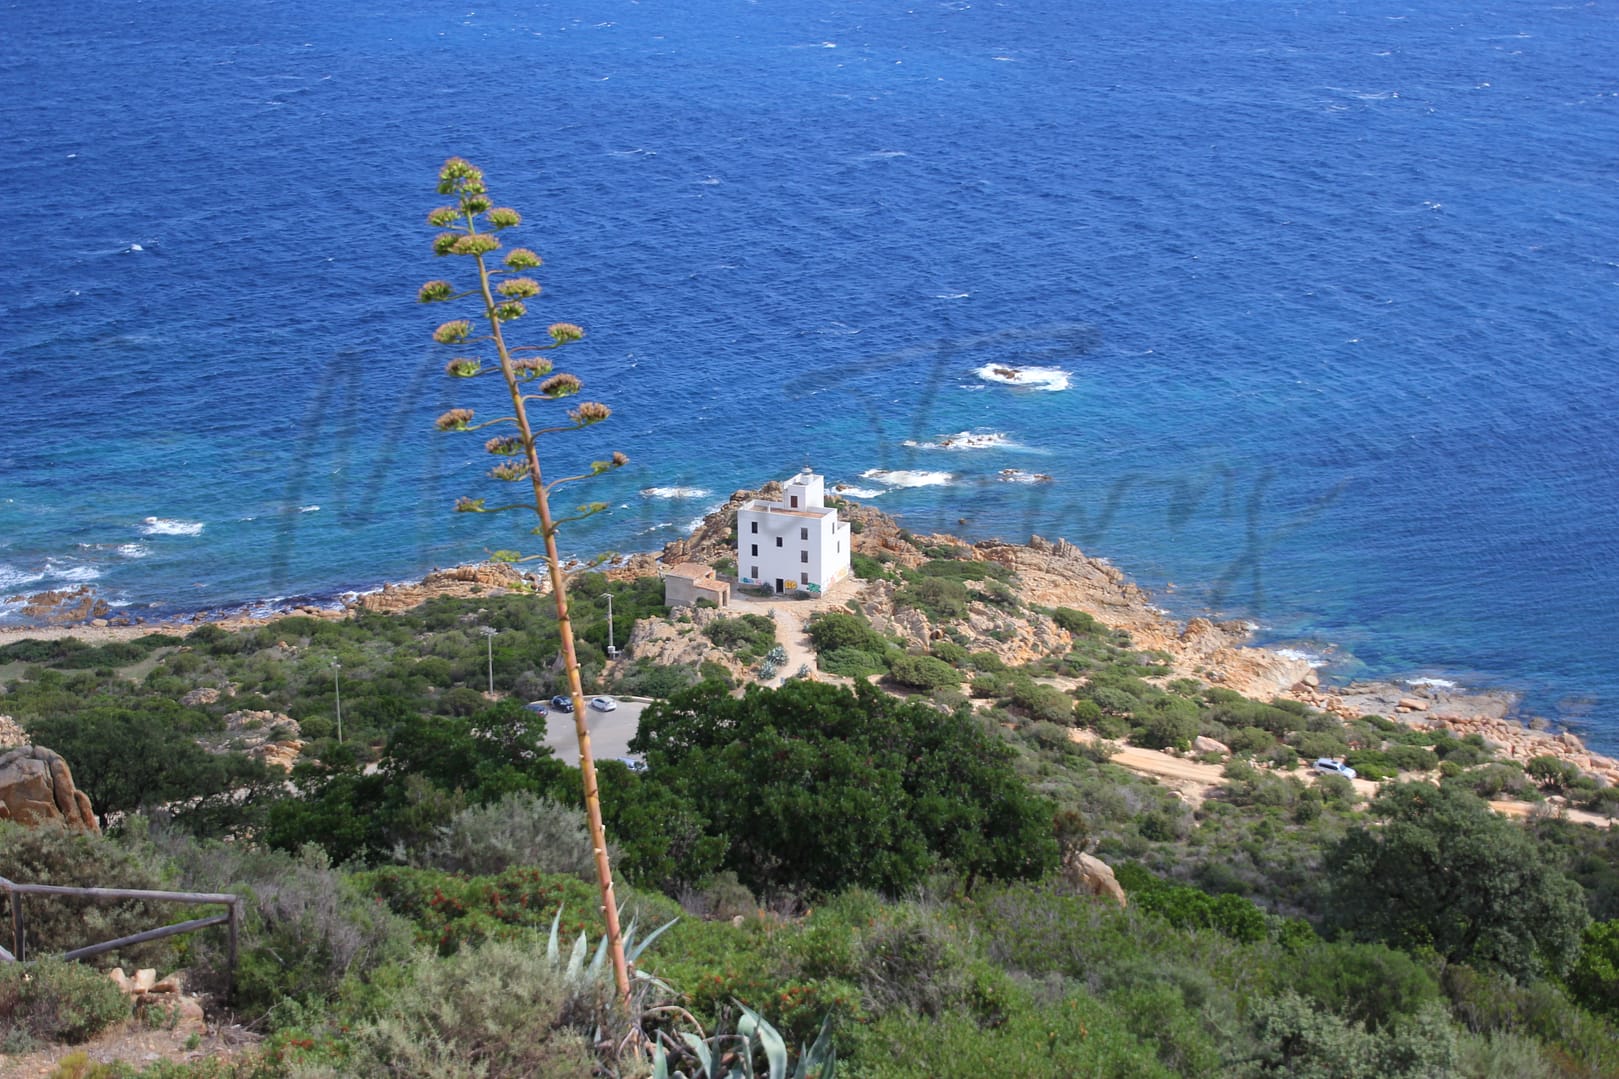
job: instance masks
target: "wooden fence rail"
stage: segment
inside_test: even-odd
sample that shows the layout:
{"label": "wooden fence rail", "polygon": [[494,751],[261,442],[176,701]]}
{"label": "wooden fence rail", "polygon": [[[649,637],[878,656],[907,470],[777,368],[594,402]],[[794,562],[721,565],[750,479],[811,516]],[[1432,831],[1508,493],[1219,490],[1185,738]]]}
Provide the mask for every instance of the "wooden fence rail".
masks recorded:
{"label": "wooden fence rail", "polygon": [[27,953],[26,929],[22,900],[23,895],[67,896],[103,901],[128,899],[195,904],[221,904],[227,907],[226,913],[160,927],[108,941],[87,945],[64,953],[62,958],[69,960],[83,959],[122,947],[220,925],[227,926],[228,954],[226,999],[233,993],[241,914],[241,897],[228,893],[200,893],[134,889],[100,888],[16,883],[0,876],[0,890],[8,894],[11,918],[11,950],[0,946],[0,962],[24,961]]}

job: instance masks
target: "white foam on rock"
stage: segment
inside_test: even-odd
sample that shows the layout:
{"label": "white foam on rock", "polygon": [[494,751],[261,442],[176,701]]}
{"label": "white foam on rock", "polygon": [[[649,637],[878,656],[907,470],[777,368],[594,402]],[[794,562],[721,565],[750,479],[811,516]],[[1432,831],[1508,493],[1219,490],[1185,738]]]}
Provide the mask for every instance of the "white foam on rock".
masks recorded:
{"label": "white foam on rock", "polygon": [[891,487],[906,487],[906,488],[949,485],[954,479],[954,474],[946,471],[898,470],[868,469],[861,474],[862,478],[873,480]]}
{"label": "white foam on rock", "polygon": [[975,373],[982,380],[1023,388],[1054,392],[1068,389],[1070,384],[1070,372],[1056,368],[1040,367],[1018,367],[1002,364],[989,364],[977,369]]}
{"label": "white foam on rock", "polygon": [[683,499],[708,497],[711,492],[707,489],[696,487],[672,486],[644,488],[640,492],[643,496],[670,499]]}
{"label": "white foam on rock", "polygon": [[205,527],[203,523],[150,516],[143,519],[140,530],[144,535],[193,536],[200,535]]}

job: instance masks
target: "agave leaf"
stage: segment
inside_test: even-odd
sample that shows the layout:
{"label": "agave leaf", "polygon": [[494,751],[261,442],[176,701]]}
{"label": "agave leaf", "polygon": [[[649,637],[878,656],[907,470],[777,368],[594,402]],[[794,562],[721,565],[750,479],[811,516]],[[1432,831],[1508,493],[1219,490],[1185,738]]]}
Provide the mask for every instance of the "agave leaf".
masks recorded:
{"label": "agave leaf", "polygon": [[680,1036],[698,1059],[702,1069],[700,1074],[711,1077],[713,1076],[713,1063],[712,1054],[707,1043],[696,1035],[683,1031]]}
{"label": "agave leaf", "polygon": [[562,912],[562,907],[559,903],[559,907],[555,915],[550,930],[547,949],[547,958],[550,966],[554,968],[558,966],[560,957],[558,933],[560,920]]}
{"label": "agave leaf", "polygon": [[579,979],[582,972],[587,944],[585,933],[581,931],[573,947],[565,973],[565,979],[569,982],[575,982]]}
{"label": "agave leaf", "polygon": [[600,976],[605,967],[608,939],[605,933],[600,939],[590,965],[589,972],[593,979]]}
{"label": "agave leaf", "polygon": [[786,1079],[788,1060],[788,1053],[786,1043],[777,1030],[767,1021],[759,1016],[757,1031],[758,1040],[766,1056],[769,1079]]}
{"label": "agave leaf", "polygon": [[631,962],[635,962],[644,951],[662,934],[676,924],[678,918],[671,920],[653,931],[643,940],[635,944],[632,949],[630,945],[626,944],[627,959]]}
{"label": "agave leaf", "polygon": [[836,1069],[836,1051],[831,1038],[833,1019],[832,1013],[828,1013],[813,1044],[802,1053],[792,1079],[835,1079]]}

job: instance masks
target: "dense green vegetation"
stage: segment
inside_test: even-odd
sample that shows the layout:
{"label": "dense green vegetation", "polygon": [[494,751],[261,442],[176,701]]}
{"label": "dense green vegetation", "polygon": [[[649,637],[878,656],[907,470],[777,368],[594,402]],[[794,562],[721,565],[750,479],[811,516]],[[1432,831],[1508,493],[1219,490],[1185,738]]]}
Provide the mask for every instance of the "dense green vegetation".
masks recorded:
{"label": "dense green vegetation", "polygon": [[[1163,662],[1078,611],[1049,612],[1074,638],[1069,651],[1018,669],[949,635],[913,655],[848,611],[821,615],[809,628],[821,660],[908,686],[907,697],[796,680],[734,694],[692,672],[632,668],[634,678],[667,688],[640,728],[643,773],[606,761],[599,775],[625,915],[641,935],[678,918],[641,956],[637,1022],[649,1035],[712,1034],[754,1007],[796,1048],[810,1044],[830,1016],[840,1075],[1603,1076],[1619,1070],[1619,837],[1540,813],[1522,825],[1490,814],[1475,792],[1511,771],[1529,794],[1577,779],[1541,763],[1532,774],[1491,758],[1483,745],[1368,718],[1346,725],[1290,704],[1265,704],[1162,676]],[[542,720],[519,706],[554,690],[555,623],[531,596],[486,597],[343,622],[296,618],[232,634],[206,626],[185,637],[151,637],[85,662],[86,648],[26,641],[6,649],[5,709],[37,734],[72,740],[75,778],[132,810],[106,839],[0,824],[0,874],[21,879],[235,891],[249,897],[233,1011],[271,1036],[245,1063],[153,1067],[149,1075],[547,1075],[638,1074],[630,1057],[588,1043],[598,1024],[615,1024],[611,983],[588,972],[599,932],[576,774],[544,750]],[[4,1049],[81,1037],[124,1013],[76,989],[75,972],[42,966],[34,982],[0,981]],[[1109,762],[1109,738],[1175,746],[1200,733],[1232,746],[1226,786],[1197,807]],[[187,747],[221,744],[225,714],[247,708],[284,712],[316,739],[289,792],[226,753],[196,758]],[[45,953],[188,914],[123,906],[87,911],[30,903],[35,946]],[[634,618],[661,612],[655,583],[611,584],[597,577],[573,591],[585,662],[598,688],[606,611],[589,597],[612,589],[622,642]],[[224,940],[216,931],[149,945],[121,960],[187,971],[196,988],[224,989]],[[1344,780],[1305,781],[1296,762],[1333,749],[1395,778],[1366,806]],[[1088,895],[1058,865],[1060,851],[1084,848],[1115,866],[1130,907]],[[977,590],[1007,581],[939,550],[934,561],[968,566],[906,575]],[[759,655],[764,627],[733,618],[713,638]],[[489,659],[479,625],[492,625],[497,702],[485,697]],[[341,662],[344,738],[337,740],[332,660]],[[178,704],[195,687],[224,690],[215,703]],[[570,975],[572,941],[584,935],[583,969]]]}

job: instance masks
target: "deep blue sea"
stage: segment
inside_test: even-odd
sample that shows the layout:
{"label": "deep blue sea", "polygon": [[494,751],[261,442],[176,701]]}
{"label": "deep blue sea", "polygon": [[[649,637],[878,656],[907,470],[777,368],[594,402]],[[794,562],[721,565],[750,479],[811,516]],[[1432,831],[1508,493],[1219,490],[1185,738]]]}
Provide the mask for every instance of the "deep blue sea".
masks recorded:
{"label": "deep blue sea", "polygon": [[86,581],[136,615],[368,589],[525,542],[525,521],[451,515],[455,495],[488,493],[480,436],[435,435],[431,418],[486,388],[447,380],[416,285],[464,265],[433,260],[425,220],[441,160],[461,153],[485,167],[496,200],[526,213],[521,240],[546,257],[538,318],[582,323],[590,336],[563,355],[614,419],[549,446],[552,473],[620,448],[634,464],[563,499],[613,507],[565,533],[572,554],[655,549],[732,491],[812,465],[922,530],[1014,539],[1063,536],[1123,567],[1174,612],[1252,619],[1263,639],[1321,656],[1331,676],[1429,677],[1523,692],[1525,707],[1619,750],[1619,436],[1619,4],[1530,0],[1320,3],[1184,0],[1134,6],[1051,0],[702,0],[485,3],[144,0],[6,0],[0,42],[0,181],[12,238],[0,246],[0,596]]}

